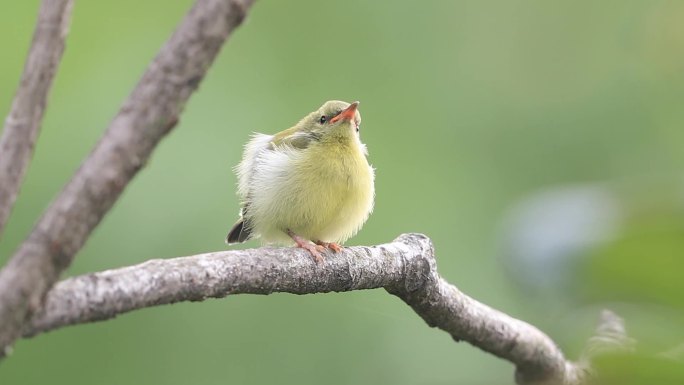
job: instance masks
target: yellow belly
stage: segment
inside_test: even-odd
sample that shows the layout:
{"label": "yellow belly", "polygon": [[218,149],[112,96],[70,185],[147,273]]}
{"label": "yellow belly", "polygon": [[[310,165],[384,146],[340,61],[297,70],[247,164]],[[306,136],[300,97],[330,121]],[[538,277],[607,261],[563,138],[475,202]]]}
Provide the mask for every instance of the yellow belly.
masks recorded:
{"label": "yellow belly", "polygon": [[266,242],[290,241],[285,233],[288,229],[299,235],[308,239],[330,242],[343,242],[356,233],[364,223],[373,207],[373,172],[360,148],[319,146],[307,149],[293,162],[291,172],[280,181],[281,185],[268,210],[263,211],[265,218],[256,221],[256,230]]}

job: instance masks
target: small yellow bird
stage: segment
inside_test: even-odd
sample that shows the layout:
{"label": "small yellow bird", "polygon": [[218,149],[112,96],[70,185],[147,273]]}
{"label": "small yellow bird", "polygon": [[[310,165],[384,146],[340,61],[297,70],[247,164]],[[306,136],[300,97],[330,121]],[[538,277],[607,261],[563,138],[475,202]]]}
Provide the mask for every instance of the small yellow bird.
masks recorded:
{"label": "small yellow bird", "polygon": [[241,243],[253,238],[260,238],[266,243],[290,243],[294,241],[297,246],[308,250],[318,264],[324,260],[321,253],[327,249],[337,252],[341,250],[340,244],[355,234],[363,225],[372,211],[374,202],[374,170],[368,163],[366,146],[360,141],[359,132],[361,117],[357,109],[360,102],[328,101],[315,111],[309,114],[292,127],[273,135],[255,134],[245,147],[243,159],[235,169],[238,179],[238,195],[241,200],[240,218],[230,231],[226,239],[227,244]]}

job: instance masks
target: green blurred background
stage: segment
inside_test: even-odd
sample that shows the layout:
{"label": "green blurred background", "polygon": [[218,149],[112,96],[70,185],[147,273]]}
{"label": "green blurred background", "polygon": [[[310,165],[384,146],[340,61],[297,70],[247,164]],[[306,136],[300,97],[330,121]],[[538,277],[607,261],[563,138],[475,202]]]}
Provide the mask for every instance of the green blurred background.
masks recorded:
{"label": "green blurred background", "polygon": [[[148,166],[142,170],[92,236],[65,275],[74,275],[164,258],[224,249],[223,238],[239,211],[231,167],[239,161],[242,147],[252,131],[271,133],[284,129],[328,99],[361,100],[362,136],[377,172],[375,211],[364,228],[349,244],[375,244],[390,241],[403,232],[424,232],[435,241],[440,273],[470,296],[536,325],[551,335],[572,358],[577,357],[602,307],[609,306],[624,316],[644,355],[666,351],[683,343],[684,229],[682,168],[684,160],[684,1],[423,1],[300,1],[260,1],[224,48],[170,136],[161,143]],[[16,343],[15,354],[0,366],[0,384],[386,384],[512,384],[513,366],[431,328],[398,299],[378,290],[343,294],[244,296],[144,309],[107,322],[70,327]],[[191,1],[76,1],[67,48],[54,85],[34,158],[0,247],[0,262],[5,262],[93,146],[146,67],[190,5]],[[572,261],[573,268],[517,263],[537,243],[514,234],[528,225],[516,212],[533,210],[538,192],[562,190],[573,196],[576,184],[602,190],[618,203],[610,215],[592,219],[593,208],[586,210],[589,224],[609,216],[610,235],[585,242],[581,233],[571,253],[562,245],[540,255]],[[38,7],[38,1],[3,1],[0,16],[0,115],[6,116],[22,70]],[[618,384],[627,367],[648,379],[654,369],[680,367],[681,358],[649,358],[637,362],[618,360],[605,365]],[[549,215],[529,231],[553,244],[555,236],[534,231],[568,223],[563,215]],[[676,380],[682,371],[674,368],[662,383]],[[539,286],[536,277],[564,277]],[[513,275],[510,266],[524,266]]]}

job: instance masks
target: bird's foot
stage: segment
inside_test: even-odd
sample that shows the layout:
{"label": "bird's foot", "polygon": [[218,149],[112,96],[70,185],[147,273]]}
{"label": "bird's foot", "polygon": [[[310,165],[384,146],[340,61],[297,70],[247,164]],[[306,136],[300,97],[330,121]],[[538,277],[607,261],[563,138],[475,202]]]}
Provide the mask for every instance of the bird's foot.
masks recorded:
{"label": "bird's foot", "polygon": [[335,253],[342,251],[342,246],[337,243],[333,242],[324,242],[319,240],[314,242],[317,245],[321,246],[326,249],[332,250]]}
{"label": "bird's foot", "polygon": [[318,264],[323,263],[324,259],[321,253],[325,251],[325,247],[321,245],[315,244],[317,245],[312,244],[311,242],[289,230],[288,229],[287,233],[295,242],[297,247],[302,248],[308,251],[312,256],[315,262]]}

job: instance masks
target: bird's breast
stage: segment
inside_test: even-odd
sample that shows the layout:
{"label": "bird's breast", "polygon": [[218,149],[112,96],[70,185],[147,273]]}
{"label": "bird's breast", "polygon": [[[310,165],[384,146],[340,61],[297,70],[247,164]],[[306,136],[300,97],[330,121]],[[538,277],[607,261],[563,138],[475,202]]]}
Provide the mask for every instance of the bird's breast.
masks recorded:
{"label": "bird's breast", "polygon": [[342,242],[354,234],[365,221],[373,206],[374,189],[373,182],[373,172],[359,143],[350,147],[314,145],[303,149],[291,149],[280,151],[267,150],[262,156],[262,165],[254,176],[251,191],[250,220],[255,230],[266,242],[286,240],[285,230],[290,230],[308,239]]}
{"label": "bird's breast", "polygon": [[370,167],[364,154],[359,145],[353,144],[345,145],[323,145],[311,147],[304,153],[297,166],[301,171],[298,175],[305,175],[319,184],[326,184],[332,188],[338,188],[344,190],[349,189],[362,188],[372,182],[372,177]]}

